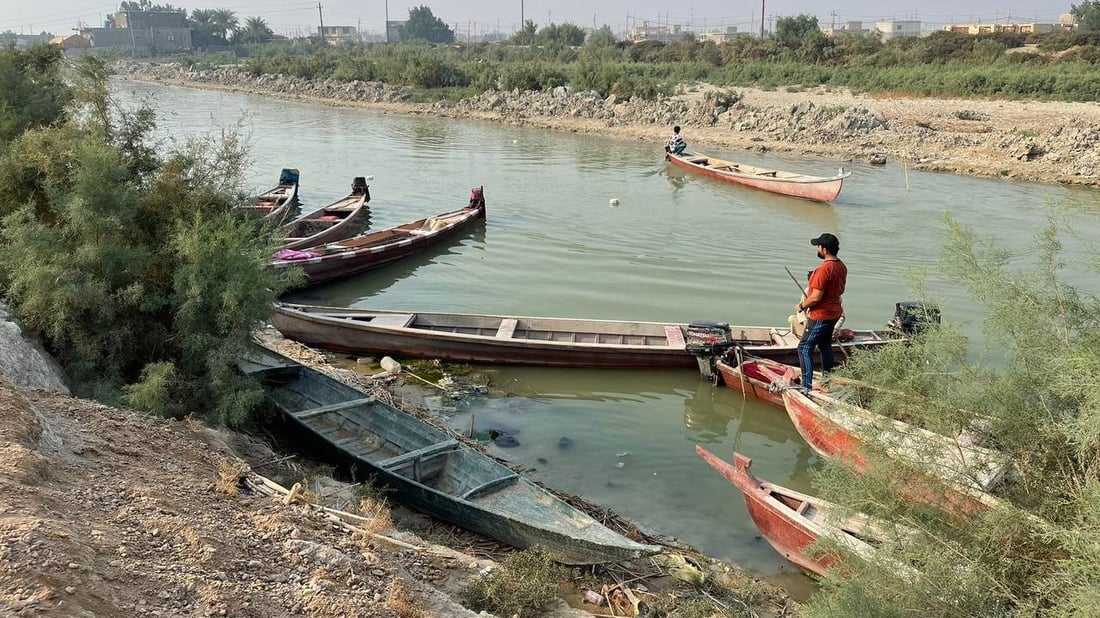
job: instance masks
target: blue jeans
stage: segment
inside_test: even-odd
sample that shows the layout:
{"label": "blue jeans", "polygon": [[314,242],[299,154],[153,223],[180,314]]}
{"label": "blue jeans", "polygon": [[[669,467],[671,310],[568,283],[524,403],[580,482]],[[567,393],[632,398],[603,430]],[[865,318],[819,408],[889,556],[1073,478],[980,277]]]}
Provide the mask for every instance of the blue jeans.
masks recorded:
{"label": "blue jeans", "polygon": [[798,355],[802,372],[801,385],[803,392],[808,392],[812,391],[813,369],[812,354],[815,347],[820,349],[823,373],[831,371],[835,366],[832,348],[832,333],[839,319],[825,320],[818,320],[808,319],[805,325],[805,330],[798,346]]}

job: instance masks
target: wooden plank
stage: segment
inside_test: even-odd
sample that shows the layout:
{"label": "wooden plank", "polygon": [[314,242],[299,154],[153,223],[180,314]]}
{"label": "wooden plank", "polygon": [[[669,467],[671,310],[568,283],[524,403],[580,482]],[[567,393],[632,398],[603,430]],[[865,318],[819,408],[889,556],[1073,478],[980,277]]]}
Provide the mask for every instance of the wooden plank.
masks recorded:
{"label": "wooden plank", "polygon": [[406,327],[412,322],[415,316],[414,314],[382,314],[373,316],[369,323],[373,325],[396,327]]}
{"label": "wooden plank", "polygon": [[508,318],[502,320],[494,337],[505,339],[514,337],[515,330],[518,324],[517,320],[512,318]]}
{"label": "wooden plank", "polygon": [[683,331],[679,326],[671,325],[666,325],[664,329],[668,347],[676,349],[682,349],[686,347]]}
{"label": "wooden plank", "polygon": [[305,410],[294,414],[295,418],[302,420],[333,412],[361,405],[370,404],[376,400],[372,397],[352,400]]}
{"label": "wooden plank", "polygon": [[512,474],[490,480],[465,492],[461,495],[461,499],[470,499],[478,494],[487,493],[498,488],[509,484],[518,478],[518,474],[512,473]]}
{"label": "wooden plank", "polygon": [[378,466],[388,469],[398,467],[411,461],[414,461],[428,455],[436,454],[452,450],[457,449],[459,443],[454,439],[449,439],[441,442],[432,444],[417,450],[407,452],[403,454],[377,462]]}

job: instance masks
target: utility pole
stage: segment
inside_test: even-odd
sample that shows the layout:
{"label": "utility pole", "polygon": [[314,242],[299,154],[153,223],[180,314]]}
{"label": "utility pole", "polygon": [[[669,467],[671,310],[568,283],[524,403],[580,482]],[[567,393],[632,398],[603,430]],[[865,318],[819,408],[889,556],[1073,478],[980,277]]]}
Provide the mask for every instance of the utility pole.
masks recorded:
{"label": "utility pole", "polygon": [[521,19],[520,26],[521,32],[525,26],[524,0],[521,0]]}
{"label": "utility pole", "polygon": [[388,43],[390,42],[389,35],[389,28],[388,5],[388,0],[386,0],[384,4],[385,6],[385,28],[384,26],[385,34],[385,42]]}
{"label": "utility pole", "polygon": [[326,44],[323,20],[322,6],[320,2],[318,2],[317,6],[319,14],[319,19],[320,23],[319,32],[322,45]]}
{"label": "utility pole", "polygon": [[764,25],[765,19],[765,0],[761,0],[761,19],[760,34],[760,38],[763,39],[765,35]]}
{"label": "utility pole", "polygon": [[831,22],[831,30],[835,33],[836,25],[835,27],[836,19],[837,12],[833,9],[830,13],[832,19]]}

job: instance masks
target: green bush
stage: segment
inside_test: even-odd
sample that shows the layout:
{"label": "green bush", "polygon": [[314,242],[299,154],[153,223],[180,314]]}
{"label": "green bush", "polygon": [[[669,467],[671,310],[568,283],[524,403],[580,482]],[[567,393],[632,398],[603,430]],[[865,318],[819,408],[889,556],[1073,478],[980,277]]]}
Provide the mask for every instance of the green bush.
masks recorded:
{"label": "green bush", "polygon": [[500,566],[486,575],[476,579],[459,595],[466,605],[476,611],[487,611],[504,616],[518,615],[522,618],[528,618],[540,615],[540,610],[557,597],[560,586],[565,578],[565,572],[553,562],[545,549],[536,547],[509,555],[501,562]]}

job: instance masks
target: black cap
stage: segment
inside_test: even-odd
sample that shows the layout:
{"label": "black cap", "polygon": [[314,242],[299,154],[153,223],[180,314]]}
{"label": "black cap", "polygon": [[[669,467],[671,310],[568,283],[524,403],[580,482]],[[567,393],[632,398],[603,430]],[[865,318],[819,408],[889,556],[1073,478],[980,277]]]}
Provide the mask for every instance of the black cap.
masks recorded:
{"label": "black cap", "polygon": [[810,240],[810,244],[816,246],[821,246],[827,249],[830,254],[836,255],[839,251],[839,240],[835,235],[828,233],[823,233],[818,237]]}

